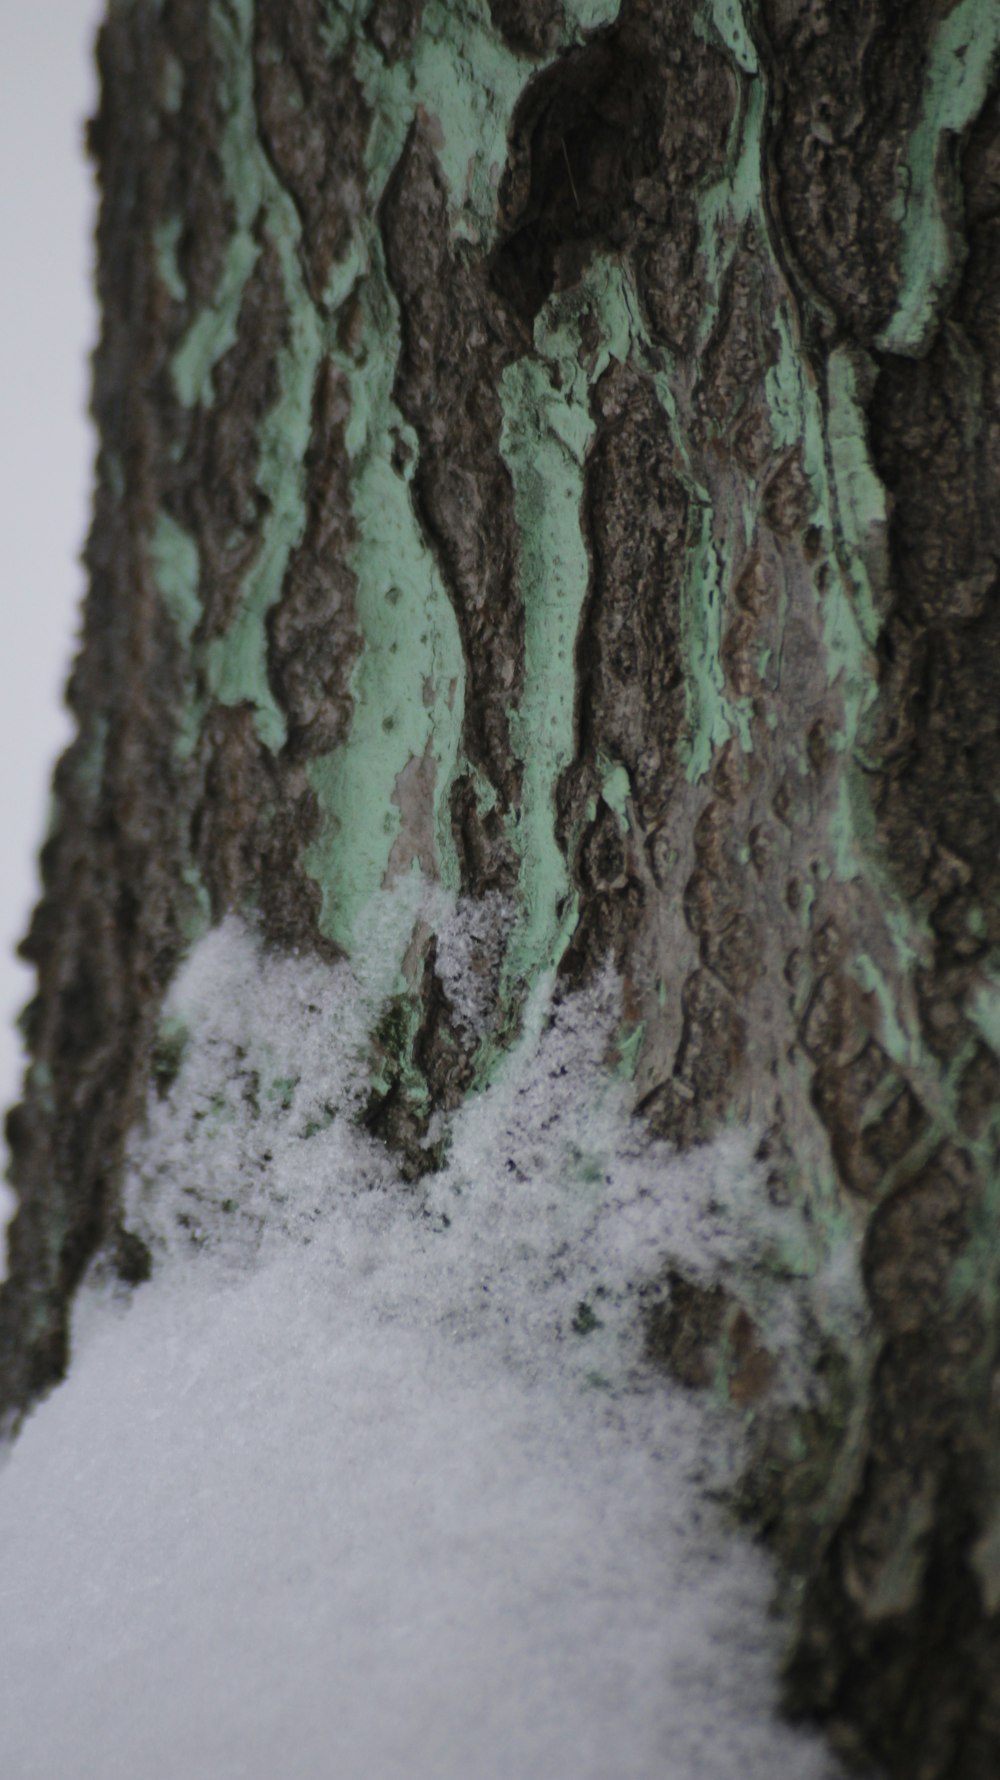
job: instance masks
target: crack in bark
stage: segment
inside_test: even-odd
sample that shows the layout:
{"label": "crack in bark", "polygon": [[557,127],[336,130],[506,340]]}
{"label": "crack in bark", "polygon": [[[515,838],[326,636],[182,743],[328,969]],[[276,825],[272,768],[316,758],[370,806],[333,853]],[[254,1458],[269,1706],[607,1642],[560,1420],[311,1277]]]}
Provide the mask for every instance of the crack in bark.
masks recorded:
{"label": "crack in bark", "polygon": [[467,758],[497,793],[497,817],[480,817],[471,782],[461,779],[453,792],[453,817],[465,888],[473,895],[513,887],[518,865],[501,826],[502,816],[518,804],[521,768],[513,750],[508,712],[522,696],[524,664],[524,620],[518,585],[518,549],[511,480],[500,454],[501,413],[498,390],[501,372],[516,354],[516,341],[500,305],[490,297],[483,263],[450,244],[446,193],[428,124],[417,118],[385,194],[379,214],[389,280],[400,306],[401,352],[393,399],[418,436],[421,454],[411,482],[416,512],[440,567],[458,621],[468,677],[462,745]]}

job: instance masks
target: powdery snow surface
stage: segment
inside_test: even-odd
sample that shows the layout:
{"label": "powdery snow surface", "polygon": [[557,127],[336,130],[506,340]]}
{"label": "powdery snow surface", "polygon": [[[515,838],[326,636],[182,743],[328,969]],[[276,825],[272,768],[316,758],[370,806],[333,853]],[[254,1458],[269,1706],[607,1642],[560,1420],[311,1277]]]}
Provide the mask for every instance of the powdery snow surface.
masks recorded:
{"label": "powdery snow surface", "polygon": [[[198,945],[171,999],[168,1032],[179,1071],[133,1144],[129,1220],[155,1251],[154,1279],[129,1296],[96,1275],[78,1305],[70,1378],[29,1420],[0,1473],[0,1771],[7,1780],[275,1780],[772,1780],[831,1780],[837,1771],[820,1745],[778,1722],[773,1674],[781,1633],[767,1613],[773,1579],[762,1556],[729,1529],[703,1486],[724,1461],[722,1431],[642,1359],[641,1308],[670,1255],[724,1270],[755,1179],[735,1140],[682,1162],[641,1143],[602,1064],[616,1003],[611,981],[548,1020],[541,992],[524,1040],[492,1086],[455,1119],[446,1167],[413,1187],[356,1124],[368,1071],[365,1034],[392,981],[266,957],[232,920]],[[461,997],[462,911],[439,922]],[[400,955],[384,926],[369,937],[371,959]],[[411,917],[398,898],[379,917],[390,926]]]}

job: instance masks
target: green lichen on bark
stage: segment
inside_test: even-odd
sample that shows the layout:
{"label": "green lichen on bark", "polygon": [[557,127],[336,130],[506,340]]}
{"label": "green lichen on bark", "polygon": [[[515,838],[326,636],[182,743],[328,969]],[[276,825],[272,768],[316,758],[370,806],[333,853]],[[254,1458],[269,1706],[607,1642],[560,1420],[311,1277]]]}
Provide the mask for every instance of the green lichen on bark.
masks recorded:
{"label": "green lichen on bark", "polygon": [[[757,1456],[745,1493],[797,1576],[801,1628],[790,1671],[793,1702],[898,1775],[979,1780],[996,1750],[998,1448],[988,1424],[997,1373],[1000,1050],[1000,830],[993,793],[1000,640],[995,613],[1000,241],[1000,10],[992,0],[837,8],[667,0],[321,5],[318,0],[140,0],[113,10],[103,34],[101,283],[107,321],[94,384],[102,448],[85,640],[70,692],[81,734],[56,776],[60,808],[29,948],[41,985],[27,1023],[35,1060],[12,1130],[22,1200],[4,1305],[12,1354],[4,1401],[17,1412],[63,1368],[68,1297],[95,1248],[114,1244],[121,1147],[156,1063],[158,1006],[191,936],[232,907],[253,914],[272,943],[352,952],[382,889],[404,881],[412,901],[383,962],[386,1009],[373,1031],[370,1121],[415,1174],[441,1157],[429,1128],[497,1067],[540,980],[560,994],[613,961],[624,987],[617,1067],[650,1129],[683,1145],[749,1121],[786,1229],[767,1269],[722,1306],[678,1284],[706,1352],[679,1327],[660,1330],[664,1359],[717,1389],[754,1423]],[[483,913],[483,1020],[463,1025],[446,992],[434,923],[459,895]],[[764,1301],[786,1287],[810,1298],[815,1370],[790,1410],[788,1357],[760,1345]],[[853,1264],[868,1294],[864,1324],[822,1283]]]}

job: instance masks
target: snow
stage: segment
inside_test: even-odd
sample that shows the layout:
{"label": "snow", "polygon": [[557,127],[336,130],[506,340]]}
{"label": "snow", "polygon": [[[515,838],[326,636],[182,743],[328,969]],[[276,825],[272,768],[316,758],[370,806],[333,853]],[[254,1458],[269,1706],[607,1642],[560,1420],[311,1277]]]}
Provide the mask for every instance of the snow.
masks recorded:
{"label": "snow", "polygon": [[[97,1269],[78,1303],[70,1377],[29,1419],[0,1473],[0,1772],[15,1779],[272,1780],[274,1775],[401,1780],[754,1780],[776,1771],[822,1780],[837,1772],[822,1747],[776,1718],[774,1676],[783,1628],[768,1614],[773,1578],[764,1556],[730,1525],[713,1495],[739,1454],[732,1423],[671,1384],[643,1357],[642,1316],[672,1258],[716,1275],[774,1233],[746,1216],[760,1185],[739,1134],[683,1160],[641,1140],[604,1060],[618,1002],[613,977],[553,1013],[544,983],[529,1008],[523,1040],[495,1080],[454,1118],[445,1167],[414,1186],[357,1123],[369,1074],[366,1032],[392,984],[400,937],[415,914],[404,889],[373,910],[365,970],[269,956],[234,918],[199,942],[167,1006],[164,1057],[180,1067],[154,1094],[129,1160],[128,1220],[154,1253],[153,1279],[130,1294]],[[477,1022],[482,1008],[467,978],[483,911],[437,910],[456,994]]]}

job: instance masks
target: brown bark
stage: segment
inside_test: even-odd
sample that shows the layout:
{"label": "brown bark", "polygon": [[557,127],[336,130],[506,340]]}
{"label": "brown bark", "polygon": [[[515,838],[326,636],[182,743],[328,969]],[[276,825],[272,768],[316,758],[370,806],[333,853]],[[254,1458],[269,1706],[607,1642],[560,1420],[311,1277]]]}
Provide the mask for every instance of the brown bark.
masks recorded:
{"label": "brown bark", "polygon": [[[392,378],[393,460],[454,615],[466,674],[460,762],[448,787],[451,839],[464,894],[524,899],[527,867],[520,846],[527,759],[517,723],[529,693],[527,544],[505,429],[504,375],[540,357],[538,318],[557,311],[575,329],[589,426],[578,520],[589,566],[572,654],[573,746],[551,782],[553,824],[577,917],[558,963],[565,991],[613,957],[638,1045],[636,1112],[656,1134],[690,1145],[735,1115],[758,1132],[773,1202],[794,1207],[823,1253],[847,1231],[864,1283],[868,1322],[860,1335],[817,1323],[812,1394],[790,1412],[747,1306],[677,1277],[650,1344],[692,1389],[729,1353],[731,1400],[757,1418],[747,1509],[777,1543],[802,1597],[789,1704],[826,1722],[839,1746],[905,1780],[991,1780],[1000,1768],[1000,1583],[997,1577],[997,1186],[1000,694],[1000,96],[995,57],[970,115],[935,136],[925,176],[946,249],[922,328],[904,338],[917,153],[940,36],[959,10],[939,0],[814,4],[767,0],[747,11],[744,56],[680,0],[626,0],[615,23],[580,31],[571,7],[491,3],[494,42],[522,60],[489,239],[458,229],[439,119],[416,99],[391,175],[373,192],[367,153],[376,125],[370,58],[390,77],[422,42],[423,8],[378,0],[359,39],[331,45],[316,0],[256,0],[251,45],[256,152],[299,222],[294,292],[271,199],[245,224],[224,138],[232,108],[217,4],[114,5],[101,37],[99,286],[105,324],[93,381],[101,448],[83,643],[69,691],[80,734],[56,772],[60,819],[44,855],[45,893],[24,948],[40,979],[26,1022],[34,1065],[9,1125],[20,1204],[0,1308],[0,1398],[13,1418],[63,1374],[71,1293],[101,1248],[134,1278],[146,1262],[119,1223],[122,1150],[156,1064],[158,1007],[199,918],[252,907],[272,943],[337,952],[310,859],[326,818],[311,769],[350,741],[365,648],[350,432],[355,381],[371,349],[364,277],[336,285],[360,232],[373,227]],[[264,621],[267,694],[282,734],[212,680],[212,646],[231,637],[277,521],[261,444],[287,377],[301,300],[323,335],[298,479],[303,518]],[[369,1118],[415,1175],[436,1159],[424,1142],[431,1110],[455,1105],[476,1078],[476,1049],[449,1007],[428,935],[413,971],[407,1064],[373,1101]],[[206,395],[182,400],[175,365],[199,317],[220,307],[230,244],[243,227],[254,257]],[[150,543],[161,514],[197,543],[199,616],[188,639],[169,612]],[[628,351],[608,354],[587,278],[603,262],[625,270],[638,316]],[[782,430],[782,381],[791,358],[820,443]],[[396,781],[401,821],[436,795],[429,751]],[[736,147],[760,127],[762,193],[739,209]],[[493,1043],[514,1035],[522,989],[496,968]],[[434,870],[433,841],[421,830],[394,857]],[[852,531],[851,491],[863,485],[885,508]],[[984,0],[963,52],[994,27]],[[398,1021],[374,1035],[387,1070]],[[856,660],[838,650],[848,620],[861,639]],[[164,273],[162,241],[173,230],[175,276]]]}

